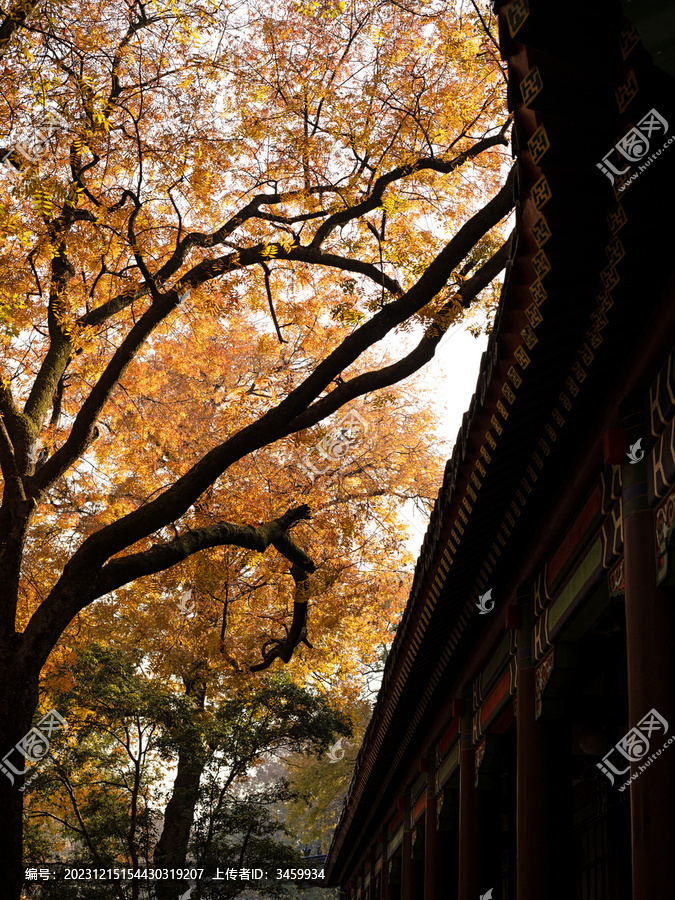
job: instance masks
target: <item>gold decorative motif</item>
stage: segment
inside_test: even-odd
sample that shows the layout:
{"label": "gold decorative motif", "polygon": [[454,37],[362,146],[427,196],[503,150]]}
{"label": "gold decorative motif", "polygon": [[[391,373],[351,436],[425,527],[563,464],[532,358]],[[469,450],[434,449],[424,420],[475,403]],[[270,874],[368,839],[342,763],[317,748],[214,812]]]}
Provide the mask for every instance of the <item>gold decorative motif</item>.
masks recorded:
{"label": "gold decorative motif", "polygon": [[529,288],[532,297],[535,303],[539,306],[542,304],[547,297],[547,293],[540,280],[536,280]]}
{"label": "gold decorative motif", "polygon": [[554,654],[555,648],[553,648],[536,668],[535,679],[535,719],[539,719],[541,715],[542,709],[543,694],[554,668]]}
{"label": "gold decorative motif", "polygon": [[620,278],[614,265],[611,264],[601,271],[601,276],[605,289],[609,291],[619,283]]}
{"label": "gold decorative motif", "polygon": [[552,193],[546,177],[542,176],[533,186],[531,192],[536,208],[541,209],[551,197]]}
{"label": "gold decorative motif", "polygon": [[530,12],[529,3],[525,0],[515,0],[508,9],[506,15],[510,34],[513,39],[528,17]]}
{"label": "gold decorative motif", "polygon": [[543,250],[539,250],[532,259],[532,263],[538,278],[541,279],[549,272],[551,267],[548,258]]}
{"label": "gold decorative motif", "polygon": [[611,265],[615,265],[622,259],[625,254],[625,251],[618,237],[615,237],[613,241],[606,247],[606,252],[608,260]]}
{"label": "gold decorative motif", "polygon": [[535,301],[535,303],[526,308],[525,312],[527,317],[530,322],[531,326],[535,327],[543,321],[543,317]]}
{"label": "gold decorative motif", "polygon": [[536,224],[532,228],[532,233],[539,248],[541,248],[551,236],[551,231],[546,219],[543,214],[542,214]]}
{"label": "gold decorative motif", "polygon": [[543,89],[543,81],[539,69],[535,66],[529,71],[519,84],[521,96],[523,102],[525,106],[529,106],[534,99]]}
{"label": "gold decorative motif", "polygon": [[624,27],[620,35],[620,46],[623,60],[625,61],[631,52],[640,40],[636,27],[632,22]]}
{"label": "gold decorative motif", "polygon": [[534,133],[528,141],[528,148],[534,162],[536,166],[550,147],[550,141],[543,123]]}
{"label": "gold decorative motif", "polygon": [[478,777],[479,771],[483,761],[485,755],[486,743],[486,739],[484,739],[478,746],[475,751],[475,784],[477,787],[478,781]]}
{"label": "gold decorative motif", "polygon": [[607,220],[611,231],[615,235],[627,222],[627,218],[623,207],[620,202],[607,216]]}
{"label": "gold decorative motif", "polygon": [[517,361],[522,369],[526,369],[530,362],[530,358],[522,345],[514,350],[514,356]]}
{"label": "gold decorative motif", "polygon": [[531,326],[527,325],[524,329],[521,330],[521,335],[528,349],[532,349],[538,341],[536,335]]}
{"label": "gold decorative motif", "polygon": [[585,366],[588,367],[594,359],[594,355],[588,345],[585,343],[580,347],[579,353]]}
{"label": "gold decorative motif", "polygon": [[609,571],[608,576],[609,593],[611,597],[615,597],[625,593],[624,568],[624,560],[622,556],[620,561]]}
{"label": "gold decorative motif", "polygon": [[600,305],[601,310],[605,312],[611,308],[614,304],[613,299],[609,291],[603,291],[598,297],[597,299]]}
{"label": "gold decorative motif", "polygon": [[590,330],[585,334],[590,342],[592,347],[596,349],[603,343],[603,339],[596,328]]}
{"label": "gold decorative motif", "polygon": [[616,101],[620,113],[623,113],[638,92],[638,85],[634,70],[631,69],[622,83],[615,92]]}
{"label": "gold decorative motif", "polygon": [[511,366],[507,372],[508,376],[516,388],[520,387],[522,383],[522,379],[517,372],[514,366]]}

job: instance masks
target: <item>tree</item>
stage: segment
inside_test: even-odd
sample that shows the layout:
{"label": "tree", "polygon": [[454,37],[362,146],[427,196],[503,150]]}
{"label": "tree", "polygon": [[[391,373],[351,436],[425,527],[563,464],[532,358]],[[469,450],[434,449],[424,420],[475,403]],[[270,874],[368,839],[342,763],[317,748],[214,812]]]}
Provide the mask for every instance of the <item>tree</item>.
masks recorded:
{"label": "tree", "polygon": [[[0,516],[0,753],[6,769],[0,780],[0,840],[9,861],[0,896],[18,900],[21,882],[21,776],[14,747],[30,729],[38,698],[40,672],[71,621],[97,600],[218,546],[262,554],[272,546],[289,564],[294,590],[292,621],[263,643],[259,669],[288,662],[308,638],[307,604],[316,564],[294,536],[312,511],[291,496],[267,518],[208,519],[209,493],[226,474],[271,446],[290,460],[295,441],[328,441],[328,457],[336,457],[337,436],[321,423],[359,398],[404,380],[430,360],[445,330],[497,275],[508,257],[499,225],[512,208],[512,177],[496,194],[506,141],[498,74],[480,29],[442,0],[410,7],[388,0],[213,4],[207,0],[119,6],[107,1],[73,8],[24,4],[0,29],[4,177],[0,190],[3,367],[0,388],[0,463],[4,483]],[[242,330],[268,355],[277,343],[279,368],[263,372],[264,387],[244,376],[224,434],[203,427],[184,460],[160,460],[143,499],[123,490],[127,471],[118,476],[110,505],[103,504],[94,460],[126,455],[139,441],[114,414],[142,382],[162,400],[161,362],[172,351],[190,356],[196,345],[192,324],[206,321],[224,352]],[[383,362],[377,346],[384,337],[415,326],[423,332],[415,347]],[[36,546],[53,504],[70,505],[71,529],[52,536],[50,548]],[[25,575],[28,560],[52,557],[38,591]],[[178,406],[168,427],[186,429],[192,410]],[[74,525],[83,517],[92,529],[80,542]],[[344,446],[358,420],[338,428]]]}
{"label": "tree", "polygon": [[[62,691],[54,691],[49,698],[69,719],[68,747],[63,746],[39,775],[28,796],[28,841],[39,852],[44,821],[51,823],[51,844],[33,862],[53,860],[56,851],[70,846],[70,863],[89,860],[99,868],[172,868],[162,857],[167,843],[166,812],[162,829],[163,762],[178,758],[178,777],[168,804],[184,805],[183,794],[192,790],[191,771],[207,775],[200,788],[197,776],[195,798],[199,812],[189,863],[181,865],[215,871],[216,865],[299,866],[301,856],[275,836],[283,828],[271,813],[270,805],[293,797],[285,784],[268,785],[243,793],[260,758],[272,752],[322,753],[337,735],[351,735],[350,720],[319,693],[295,685],[284,669],[229,690],[227,699],[216,705],[196,702],[194,689],[179,697],[170,686],[143,673],[141,651],[130,653],[93,644],[81,652]],[[132,880],[129,884],[113,883],[111,888],[118,900],[138,900],[141,882]],[[156,881],[151,896],[174,898],[182,883]],[[240,884],[215,885],[210,896],[237,896]],[[87,896],[109,896],[111,884],[87,884]],[[69,896],[67,884],[47,885],[41,896]],[[80,896],[81,885],[71,883],[72,896]],[[185,820],[175,816],[171,828]],[[188,831],[193,819],[190,805]]]}

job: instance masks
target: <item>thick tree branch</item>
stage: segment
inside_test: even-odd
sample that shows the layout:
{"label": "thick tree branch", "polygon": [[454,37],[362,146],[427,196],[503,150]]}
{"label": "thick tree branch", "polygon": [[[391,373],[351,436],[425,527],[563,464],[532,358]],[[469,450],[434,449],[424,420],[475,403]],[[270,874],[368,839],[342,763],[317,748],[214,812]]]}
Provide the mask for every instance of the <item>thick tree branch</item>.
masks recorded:
{"label": "thick tree branch", "polygon": [[251,673],[268,669],[277,658],[285,663],[289,663],[295,650],[299,643],[305,643],[307,647],[312,647],[307,638],[308,592],[309,594],[308,571],[297,565],[292,565],[291,573],[295,581],[295,593],[293,617],[290,629],[286,629],[287,633],[284,639],[273,638],[265,642],[261,650],[263,662],[249,667]]}
{"label": "thick tree branch", "polygon": [[180,299],[176,289],[158,297],[135,324],[116,351],[76,416],[67,440],[45,463],[30,481],[29,490],[32,496],[36,496],[54,482],[84,451],[95,437],[96,420],[114,388],[139,349],[160,322],[164,320],[179,303]]}
{"label": "thick tree branch", "polygon": [[257,526],[238,525],[224,522],[191,530],[169,542],[157,543],[147,550],[111,560],[103,568],[94,585],[94,599],[143,576],[163,571],[204,549],[226,545],[233,545],[263,553],[271,544],[293,564],[307,571],[314,571],[314,564],[301,548],[294,544],[287,531],[301,520],[310,518],[310,510],[306,504],[289,510],[282,516]]}
{"label": "thick tree branch", "polygon": [[289,424],[289,428],[294,432],[313,426],[356,397],[396,384],[417,371],[433,358],[436,348],[454,317],[454,305],[455,301],[464,309],[468,308],[477,295],[494,279],[505,266],[509,256],[509,239],[502,246],[472,277],[465,281],[451,300],[437,314],[436,321],[427,331],[416,347],[405,357],[395,363],[378,370],[365,373],[342,383],[325,397],[317,401]]}

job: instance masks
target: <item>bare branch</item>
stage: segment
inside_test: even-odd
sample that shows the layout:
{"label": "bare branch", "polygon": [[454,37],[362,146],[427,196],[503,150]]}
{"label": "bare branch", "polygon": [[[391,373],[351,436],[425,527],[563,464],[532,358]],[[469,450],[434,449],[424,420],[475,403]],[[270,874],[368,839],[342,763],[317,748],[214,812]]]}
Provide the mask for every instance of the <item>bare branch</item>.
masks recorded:
{"label": "bare branch", "polygon": [[271,288],[269,267],[264,263],[260,263],[264,273],[264,280],[270,311],[279,342],[280,343],[286,342],[281,333],[274,307],[273,298]]}

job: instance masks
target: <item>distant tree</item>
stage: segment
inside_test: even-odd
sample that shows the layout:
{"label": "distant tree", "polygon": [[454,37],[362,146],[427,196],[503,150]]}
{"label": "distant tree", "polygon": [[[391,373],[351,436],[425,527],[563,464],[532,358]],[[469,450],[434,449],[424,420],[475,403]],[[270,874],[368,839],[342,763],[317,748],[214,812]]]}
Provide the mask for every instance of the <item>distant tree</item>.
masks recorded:
{"label": "distant tree", "polygon": [[[349,719],[329,706],[324,697],[293,684],[284,672],[263,676],[248,690],[230,691],[227,700],[215,706],[200,702],[199,692],[189,691],[182,697],[160,682],[146,677],[140,668],[141,656],[93,645],[79,657],[71,672],[73,686],[50,699],[65,713],[71,726],[50,763],[44,763],[27,794],[27,840],[34,864],[55,859],[57,851],[72,864],[89,860],[100,868],[162,868],[171,843],[188,836],[198,807],[197,829],[182,863],[215,870],[216,859],[256,859],[255,868],[263,863],[298,866],[302,857],[276,835],[285,829],[274,817],[270,805],[292,798],[283,781],[246,796],[248,778],[262,757],[272,752],[321,753],[340,735],[352,734]],[[129,883],[86,885],[87,896],[114,896],[120,900],[137,900],[146,887],[135,881]],[[167,762],[177,761],[177,779],[168,796],[173,815],[166,818],[166,786],[162,782]],[[59,883],[41,888],[41,897],[79,895],[81,886]],[[178,883],[157,881],[151,888],[151,896],[175,898]],[[235,896],[230,885],[208,896]],[[45,822],[49,822],[50,845],[42,845]]]}

